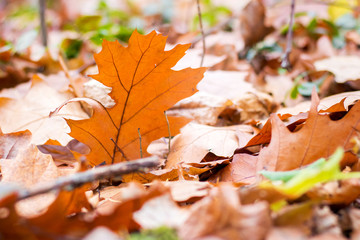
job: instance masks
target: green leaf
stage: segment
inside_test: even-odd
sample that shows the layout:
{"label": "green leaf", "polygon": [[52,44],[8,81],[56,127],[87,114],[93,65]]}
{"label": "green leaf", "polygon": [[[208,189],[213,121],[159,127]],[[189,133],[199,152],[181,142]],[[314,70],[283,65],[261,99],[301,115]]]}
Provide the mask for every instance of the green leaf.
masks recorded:
{"label": "green leaf", "polygon": [[321,86],[328,75],[328,73],[323,74],[318,80],[311,82],[306,82],[299,85],[297,89],[298,91],[302,96],[309,97],[311,96],[312,91],[314,88],[315,86],[316,91],[319,92],[320,86]]}
{"label": "green leaf", "polygon": [[174,229],[164,226],[160,227],[155,229],[145,230],[139,233],[134,233],[130,235],[127,239],[128,240],[177,240],[179,239],[176,234],[176,232]]}
{"label": "green leaf", "polygon": [[291,90],[290,91],[290,98],[292,99],[296,99],[299,93],[298,89],[299,85],[300,84],[295,84]]}
{"label": "green leaf", "polygon": [[66,58],[69,59],[76,58],[78,55],[81,49],[83,42],[83,41],[76,39],[64,39],[61,44],[61,48],[64,53]]}
{"label": "green leaf", "polygon": [[[301,172],[299,171],[305,170],[303,169],[297,169],[299,170],[285,171],[276,171],[278,172],[271,171],[267,171],[263,170],[259,172],[261,174],[268,179],[272,181],[278,181],[287,182]],[[317,169],[323,165],[326,159],[322,158],[305,167],[305,169],[308,168],[313,169]]]}
{"label": "green leaf", "polygon": [[306,82],[304,83],[303,83],[298,86],[298,91],[300,95],[301,93],[301,95],[306,97],[310,97],[312,92],[312,90],[315,86],[317,92],[319,92],[319,88],[317,84],[314,82]]}
{"label": "green leaf", "polygon": [[84,33],[92,31],[96,31],[100,26],[101,20],[102,17],[98,15],[85,15],[87,16],[83,16],[79,17],[76,21],[77,30],[83,33]]}
{"label": "green leaf", "polygon": [[340,163],[344,155],[344,151],[342,148],[338,148],[335,152],[327,161],[323,161],[316,163],[315,167],[309,167],[302,169],[290,179],[286,182],[279,183],[278,181],[273,183],[266,181],[260,183],[259,186],[263,188],[272,188],[292,198],[297,198],[308,191],[312,188],[317,184],[337,180],[353,178],[360,178],[360,172],[356,172],[342,173],[340,170]]}

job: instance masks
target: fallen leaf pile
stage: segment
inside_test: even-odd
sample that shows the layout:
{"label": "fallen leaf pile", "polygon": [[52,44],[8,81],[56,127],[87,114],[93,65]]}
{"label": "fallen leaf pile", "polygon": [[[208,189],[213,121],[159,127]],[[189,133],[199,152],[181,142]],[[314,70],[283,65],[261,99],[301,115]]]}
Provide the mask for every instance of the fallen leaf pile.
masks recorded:
{"label": "fallen leaf pile", "polygon": [[[288,22],[291,1],[264,0],[244,1],[200,1],[205,39],[192,28],[188,17],[192,14],[194,23],[198,24],[197,7],[187,0],[180,0],[173,4],[157,1],[141,0],[112,2],[108,1],[79,1],[69,6],[70,1],[62,0],[46,8],[49,46],[39,44],[37,27],[23,23],[35,17],[32,9],[18,12],[29,2],[0,3],[0,30],[0,239],[147,239],[185,240],[236,239],[274,240],[303,239],[358,239],[360,235],[360,94],[359,87],[360,25],[357,11],[359,4],[355,1],[338,1],[304,4],[309,1],[296,1],[291,52],[289,56],[291,67],[287,70],[281,68],[281,61],[287,44]],[[19,29],[29,28],[22,35]]]}

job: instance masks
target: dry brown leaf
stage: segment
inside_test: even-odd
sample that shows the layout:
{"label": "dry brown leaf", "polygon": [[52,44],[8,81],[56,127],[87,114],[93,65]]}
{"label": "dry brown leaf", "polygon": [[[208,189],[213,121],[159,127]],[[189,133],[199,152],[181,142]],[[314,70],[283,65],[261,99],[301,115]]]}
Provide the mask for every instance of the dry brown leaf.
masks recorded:
{"label": "dry brown leaf", "polygon": [[11,88],[5,88],[0,91],[0,96],[1,98],[16,99],[20,99],[26,96],[26,95],[29,91],[32,85],[32,81],[28,81],[24,83],[22,83],[20,84],[15,87]]}
{"label": "dry brown leaf", "polygon": [[268,235],[266,236],[266,240],[290,240],[288,239],[295,240],[303,240],[307,238],[307,236],[302,230],[302,229],[295,227],[273,227],[270,231]]}
{"label": "dry brown leaf", "polygon": [[165,225],[172,228],[179,228],[184,222],[188,216],[188,211],[184,210],[177,206],[177,205],[172,198],[171,193],[167,193],[160,196],[151,199],[144,203],[140,210],[136,211],[133,215],[134,220],[144,229],[152,229],[160,227]]}
{"label": "dry brown leaf", "polygon": [[254,45],[261,40],[274,29],[265,25],[265,12],[266,14],[265,8],[261,0],[255,0],[251,2],[243,9],[242,14],[240,18],[241,24],[241,33],[245,43],[245,48],[250,47]]}
{"label": "dry brown leaf", "polygon": [[[262,144],[266,144],[270,142],[271,138],[271,121],[269,120],[267,120],[262,128],[259,133],[258,133],[252,138],[249,141],[244,147],[248,147]],[[290,114],[286,114],[282,115],[278,114],[278,117],[283,121],[291,117],[291,115]]]}
{"label": "dry brown leaf", "polygon": [[[21,187],[30,188],[42,183],[46,183],[50,181],[54,181],[59,175],[59,172],[50,155],[44,154],[39,151],[35,145],[30,145],[29,147],[19,152],[14,159],[4,159],[0,160],[2,176],[2,182],[19,184]],[[39,195],[29,199],[23,200],[17,203],[17,209],[22,215],[29,216],[37,215],[46,209],[47,206],[54,201],[55,197],[52,193],[41,195]]]}
{"label": "dry brown leaf", "polygon": [[[339,103],[343,99],[345,98],[344,102],[344,106],[347,110],[349,105],[354,103],[355,101],[360,99],[360,91],[354,91],[352,92],[346,92],[334,95],[321,99],[321,100],[318,107],[318,111],[327,109]],[[293,107],[284,108],[280,109],[277,113],[283,114],[287,114],[296,115],[302,112],[306,112],[310,109],[311,105],[311,101],[305,101]]]}
{"label": "dry brown leaf", "polygon": [[255,183],[257,179],[256,170],[257,157],[249,154],[243,154],[234,154],[232,162],[217,173],[209,178],[209,181],[214,182],[232,182],[237,183],[250,184]]}
{"label": "dry brown leaf", "polygon": [[0,199],[0,206],[2,210],[2,213],[0,217],[0,231],[3,238],[10,239],[35,239],[34,234],[22,224],[18,224],[21,218],[17,213],[15,207],[16,202],[18,197],[16,193],[12,193],[5,196]]}
{"label": "dry brown leaf", "polygon": [[219,71],[209,71],[204,74],[204,79],[201,80],[197,86],[199,91],[208,93],[217,96],[225,98],[229,100],[232,100],[240,98],[245,94],[250,92],[251,93],[257,93],[257,90],[250,83],[246,82],[246,77],[248,73],[244,71],[223,71],[217,70]]}
{"label": "dry brown leaf", "polygon": [[308,192],[306,194],[309,198],[314,200],[319,199],[326,204],[343,204],[347,205],[351,203],[355,200],[360,196],[360,179],[346,179],[348,180],[343,180],[339,182],[335,181],[326,183],[319,186],[316,186]]}
{"label": "dry brown leaf", "polygon": [[[71,138],[65,133],[68,132],[68,127],[65,121],[60,115],[53,118],[48,118],[49,112],[65,101],[73,97],[73,94],[69,92],[59,92],[49,86],[42,80],[35,75],[32,80],[32,87],[23,99],[10,99],[0,98],[0,124],[3,132],[8,133],[27,129],[31,131],[32,135],[32,140],[30,141],[34,144],[43,144],[49,139],[54,139],[65,145]],[[66,109],[62,112],[63,116],[79,119],[87,117],[79,105],[76,104]]]}
{"label": "dry brown leaf", "polygon": [[[136,190],[136,194],[127,198],[126,200],[122,201],[113,201],[116,199],[108,200],[102,204],[108,204],[107,208],[111,207],[113,209],[111,211],[107,210],[108,214],[101,214],[102,211],[100,207],[95,210],[99,213],[91,224],[94,228],[94,226],[106,225],[110,230],[117,231],[125,228],[131,231],[138,230],[139,226],[133,219],[133,213],[137,211],[141,208],[144,203],[153,198],[169,193],[169,189],[159,182],[157,182],[152,184],[150,188],[145,192],[140,192]],[[131,187],[139,188],[143,188],[141,185],[137,187],[134,183]],[[119,197],[121,198],[121,194]]]}
{"label": "dry brown leaf", "polygon": [[319,113],[324,113],[329,112],[327,113],[343,112],[347,111],[346,107],[345,109],[345,105],[344,103],[346,99],[347,98],[343,98],[340,102],[335,104],[330,107],[329,108],[320,110]]}
{"label": "dry brown leaf", "polygon": [[170,188],[172,198],[177,202],[182,203],[187,202],[185,203],[193,202],[207,195],[212,187],[211,183],[206,182],[188,181],[182,180],[178,180],[180,181],[172,181],[164,182],[164,185]]}
{"label": "dry brown leaf", "polygon": [[7,134],[3,134],[0,128],[0,159],[14,159],[20,151],[27,148],[30,144],[32,135],[31,135],[30,131],[26,130],[25,131],[15,132]]}
{"label": "dry brown leaf", "polygon": [[184,239],[200,239],[203,237],[218,239],[247,239],[250,235],[252,239],[264,239],[271,226],[271,220],[270,216],[269,205],[264,202],[260,202],[250,205],[241,206],[238,193],[234,187],[229,184],[225,185],[221,185],[217,188],[212,189],[210,195],[192,205],[190,209],[190,214],[186,221],[180,228],[178,232],[180,237]]}
{"label": "dry brown leaf", "polygon": [[245,125],[241,125],[228,127],[213,127],[191,123],[181,129],[181,134],[175,137],[172,141],[171,150],[166,163],[166,168],[175,168],[180,163],[200,163],[205,155],[210,152],[218,156],[231,156],[235,149],[239,147],[239,141],[236,134],[237,129],[250,134],[252,131],[251,127]]}
{"label": "dry brown leaf", "polygon": [[201,124],[205,124],[213,126],[217,123],[219,115],[228,107],[232,107],[233,103],[229,100],[225,98],[216,96],[205,92],[199,91],[192,96],[188,98],[182,100],[176,104],[168,112],[167,110],[168,115],[175,116],[181,116],[193,119],[197,123]]}
{"label": "dry brown leaf", "polygon": [[360,78],[360,59],[358,56],[354,55],[355,56],[336,56],[321,60],[314,62],[315,66],[318,71],[323,70],[325,70],[331,72],[335,75],[335,78],[336,82],[340,83],[344,83],[348,81],[356,80]]}
{"label": "dry brown leaf", "polygon": [[315,233],[320,235],[317,239],[332,239],[330,238],[324,238],[325,236],[320,237],[323,235],[331,235],[336,236],[340,238],[342,237],[342,231],[339,225],[339,223],[338,216],[330,210],[329,206],[320,207],[318,206],[313,210],[313,214],[312,218],[313,222],[313,226]]}
{"label": "dry brown leaf", "polygon": [[[308,164],[322,157],[328,157],[334,152],[336,148],[340,146],[347,150],[351,149],[352,143],[349,142],[352,137],[356,135],[356,129],[359,128],[358,116],[360,109],[360,103],[355,104],[349,112],[342,119],[335,121],[331,120],[329,116],[320,114],[317,112],[319,101],[317,94],[313,92],[312,99],[312,105],[309,112],[309,116],[304,125],[299,131],[291,133],[276,115],[271,115],[272,133],[271,143],[265,148],[260,151],[257,169],[263,169],[264,167],[268,170],[284,171],[294,169]],[[349,152],[343,161],[344,164],[353,164],[358,158]]]}
{"label": "dry brown leaf", "polygon": [[179,179],[179,170],[175,168],[171,169],[163,169],[153,170],[146,173],[133,173],[122,176],[122,181],[125,182],[129,182],[136,181],[142,183],[149,183],[155,180],[166,181],[174,181]]}
{"label": "dry brown leaf", "polygon": [[[85,101],[93,107],[94,113],[90,119],[79,121],[67,120],[71,130],[70,135],[89,146],[91,150],[88,159],[92,165],[96,165],[104,162],[111,163],[140,158],[140,146],[139,131],[141,135],[141,144],[143,155],[148,155],[146,149],[150,142],[168,134],[167,122],[163,113],[181,99],[189,96],[195,92],[195,84],[202,78],[205,68],[197,69],[184,69],[180,71],[175,71],[171,69],[183,55],[190,45],[178,45],[170,51],[164,51],[166,38],[154,31],[143,37],[135,30],[129,41],[129,45],[126,49],[117,42],[109,42],[104,39],[102,51],[94,56],[99,68],[99,74],[91,76],[103,84],[113,89],[110,95],[117,104],[108,110],[95,100],[85,99],[76,99],[66,102]],[[172,133],[174,134],[189,120],[181,118],[168,117]]]}

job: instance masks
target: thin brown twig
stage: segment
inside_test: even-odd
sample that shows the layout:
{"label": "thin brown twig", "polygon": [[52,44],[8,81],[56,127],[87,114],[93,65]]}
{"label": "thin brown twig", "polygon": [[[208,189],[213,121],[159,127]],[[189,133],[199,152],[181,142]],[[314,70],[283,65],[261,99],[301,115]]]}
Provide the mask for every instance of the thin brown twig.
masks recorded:
{"label": "thin brown twig", "polygon": [[168,144],[168,155],[170,154],[171,146],[171,140],[172,136],[171,135],[170,126],[167,115],[166,111],[164,111],[164,113],[167,125],[168,131],[168,139],[169,137]]}
{"label": "thin brown twig", "polygon": [[39,13],[40,17],[41,29],[42,43],[44,47],[47,47],[47,34],[46,23],[45,14],[46,4],[46,0],[39,0]]}
{"label": "thin brown twig", "polygon": [[205,37],[203,28],[202,19],[201,13],[200,4],[199,0],[197,0],[197,8],[199,20],[200,30],[201,31],[203,50],[201,58],[200,67],[204,66],[203,65],[205,54],[206,49],[205,42]]}
{"label": "thin brown twig", "polygon": [[43,184],[37,187],[30,190],[19,190],[18,200],[24,199],[55,190],[64,189],[62,188],[73,189],[82,186],[83,184],[92,182],[97,180],[116,177],[135,172],[145,171],[150,168],[155,167],[159,165],[159,159],[155,156],[151,157],[125,162],[104,166],[88,170],[83,172],[79,172],[68,176],[60,177],[54,182],[52,183]]}
{"label": "thin brown twig", "polygon": [[[227,19],[221,22],[215,26],[205,31],[204,32],[203,36],[205,37],[211,34],[220,30],[230,23],[231,21],[237,17],[237,15],[232,15]],[[192,46],[202,40],[202,36],[196,36],[191,42]]]}
{"label": "thin brown twig", "polygon": [[289,71],[291,68],[291,64],[289,58],[292,48],[293,32],[294,19],[295,5],[295,0],[291,0],[291,1],[290,22],[287,34],[287,39],[286,50],[282,58],[281,65],[281,67],[286,69]]}

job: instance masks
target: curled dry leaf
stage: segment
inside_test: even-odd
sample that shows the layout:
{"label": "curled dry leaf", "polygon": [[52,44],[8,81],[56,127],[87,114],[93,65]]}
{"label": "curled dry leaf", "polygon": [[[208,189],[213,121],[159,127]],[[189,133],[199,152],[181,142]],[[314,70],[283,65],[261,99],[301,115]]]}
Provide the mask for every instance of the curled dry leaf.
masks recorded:
{"label": "curled dry leaf", "polygon": [[[353,91],[351,92],[346,92],[334,95],[321,99],[321,100],[318,106],[318,110],[324,110],[339,103],[343,99],[345,98],[344,102],[344,106],[347,110],[349,105],[360,99],[360,91]],[[284,108],[280,109],[277,113],[282,114],[287,114],[296,115],[302,112],[307,112],[311,106],[311,102],[309,101],[305,101],[293,107]]]}
{"label": "curled dry leaf", "polygon": [[180,181],[172,181],[164,182],[164,185],[169,187],[170,189],[172,198],[177,202],[182,203],[187,202],[192,202],[201,198],[208,195],[209,192],[212,187],[211,183],[206,182],[188,181],[182,180],[178,180]]}
{"label": "curled dry leaf", "polygon": [[242,131],[249,134],[253,131],[250,126],[242,125],[227,127],[213,127],[191,123],[181,129],[181,134],[177,136],[173,139],[170,153],[166,164],[166,168],[175,168],[178,163],[200,163],[206,154],[210,152],[218,156],[231,156],[236,148],[239,147],[239,141],[237,137],[236,130]]}
{"label": "curled dry leaf", "polygon": [[355,56],[336,56],[317,61],[314,64],[316,68],[318,71],[323,70],[325,70],[331,72],[335,75],[335,81],[339,83],[344,83],[348,81],[358,80],[360,77],[360,59],[359,57],[354,55]]}
{"label": "curled dry leaf", "polygon": [[[119,42],[111,42],[104,40],[102,51],[94,56],[99,68],[99,74],[91,76],[105,85],[112,88],[110,95],[116,103],[114,107],[107,109],[95,100],[75,99],[65,103],[80,101],[87,101],[94,109],[93,115],[90,119],[78,121],[66,120],[71,129],[71,136],[88,145],[91,149],[88,159],[94,166],[103,162],[108,164],[128,160],[140,158],[140,151],[144,156],[148,155],[146,149],[150,142],[163,136],[169,136],[167,123],[164,112],[180,100],[195,93],[195,85],[203,76],[205,68],[195,69],[186,68],[180,71],[175,71],[171,69],[184,55],[190,44],[179,45],[168,51],[164,51],[166,37],[162,36],[154,31],[143,37],[136,30],[130,38],[128,47],[121,46]],[[173,134],[177,133],[180,127],[187,123],[187,119],[181,118],[167,117]],[[140,148],[140,140],[139,133],[141,137],[141,151]]]}

